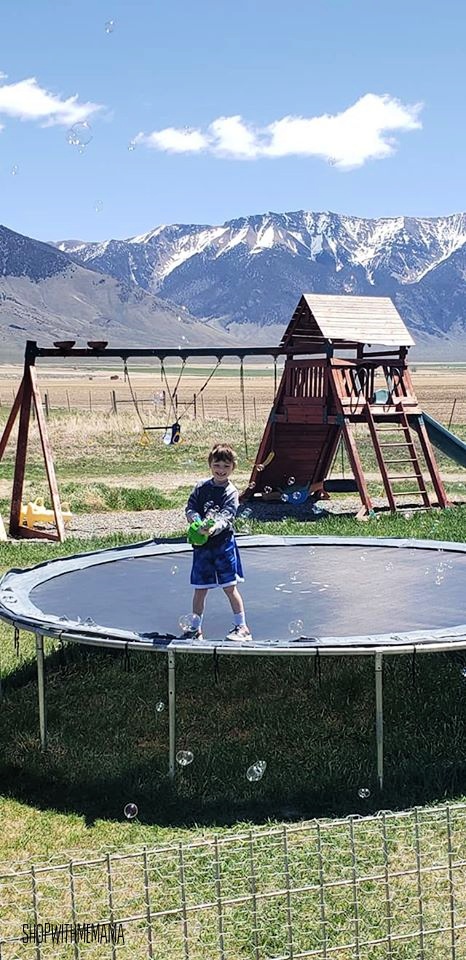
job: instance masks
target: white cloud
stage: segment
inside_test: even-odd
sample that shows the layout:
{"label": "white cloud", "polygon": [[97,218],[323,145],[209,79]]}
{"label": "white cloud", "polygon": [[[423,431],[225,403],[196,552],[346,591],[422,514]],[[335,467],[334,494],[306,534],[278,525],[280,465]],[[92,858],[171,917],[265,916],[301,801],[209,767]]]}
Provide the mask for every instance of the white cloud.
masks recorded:
{"label": "white cloud", "polygon": [[205,153],[232,159],[253,159],[261,157],[317,156],[342,169],[361,166],[370,159],[384,158],[394,154],[397,144],[394,134],[422,128],[419,118],[422,104],[406,105],[388,95],[378,95],[368,93],[340,114],[309,117],[286,116],[264,127],[256,127],[246,124],[240,116],[220,117],[211,122],[206,131],[168,128],[146,134],[140,133],[136,139],[154,149],[175,153]]}
{"label": "white cloud", "polygon": [[166,128],[147,135],[141,133],[134,137],[132,142],[139,143],[144,143],[151,148],[173,153],[198,153],[206,150],[209,144],[207,138],[198,131],[189,129]]}
{"label": "white cloud", "polygon": [[77,122],[86,120],[97,111],[102,109],[101,105],[89,102],[80,103],[77,95],[63,99],[40,87],[35,78],[30,78],[13,83],[6,84],[1,81],[6,78],[0,74],[0,114],[25,121],[29,120],[42,122],[43,125],[59,125],[70,126]]}

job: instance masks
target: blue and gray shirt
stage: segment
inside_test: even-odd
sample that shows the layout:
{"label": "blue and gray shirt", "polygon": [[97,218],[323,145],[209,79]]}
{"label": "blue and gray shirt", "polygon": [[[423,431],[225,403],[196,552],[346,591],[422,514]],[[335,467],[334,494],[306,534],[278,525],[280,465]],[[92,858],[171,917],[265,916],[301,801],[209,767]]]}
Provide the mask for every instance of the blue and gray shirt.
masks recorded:
{"label": "blue and gray shirt", "polygon": [[189,524],[198,519],[204,520],[213,519],[215,523],[210,533],[210,537],[227,532],[232,533],[234,522],[239,505],[239,495],[237,489],[230,480],[225,486],[216,484],[212,478],[197,483],[189,497],[185,513]]}

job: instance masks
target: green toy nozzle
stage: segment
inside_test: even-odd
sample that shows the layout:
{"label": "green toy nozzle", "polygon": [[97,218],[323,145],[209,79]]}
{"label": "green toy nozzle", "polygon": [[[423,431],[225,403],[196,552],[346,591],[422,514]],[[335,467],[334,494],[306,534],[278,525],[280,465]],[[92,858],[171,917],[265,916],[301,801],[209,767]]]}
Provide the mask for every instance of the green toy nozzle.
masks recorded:
{"label": "green toy nozzle", "polygon": [[215,522],[212,518],[208,520],[196,520],[191,523],[188,529],[187,534],[188,542],[192,545],[200,546],[205,544],[208,539],[208,534],[199,532],[201,527],[212,527]]}

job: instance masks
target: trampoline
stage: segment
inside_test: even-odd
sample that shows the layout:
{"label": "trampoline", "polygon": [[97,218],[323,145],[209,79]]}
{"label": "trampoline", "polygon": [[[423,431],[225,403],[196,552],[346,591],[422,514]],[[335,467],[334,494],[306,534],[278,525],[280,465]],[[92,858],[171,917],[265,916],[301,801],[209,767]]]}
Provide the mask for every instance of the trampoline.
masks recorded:
{"label": "trampoline", "polygon": [[44,635],[74,643],[166,654],[168,663],[169,745],[169,776],[174,777],[176,745],[175,654],[282,656],[373,656],[375,672],[377,766],[378,786],[383,787],[383,657],[389,655],[466,649],[466,545],[461,543],[377,538],[354,538],[247,536],[239,538],[246,578],[242,590],[254,641],[228,642],[224,638],[230,623],[230,609],[222,590],[212,591],[208,598],[202,641],[185,640],[180,634],[179,618],[191,611],[192,588],[189,583],[191,548],[185,543],[152,541],[53,560],[26,570],[9,570],[0,581],[0,617],[16,627],[35,633],[36,641],[41,746],[46,747]]}

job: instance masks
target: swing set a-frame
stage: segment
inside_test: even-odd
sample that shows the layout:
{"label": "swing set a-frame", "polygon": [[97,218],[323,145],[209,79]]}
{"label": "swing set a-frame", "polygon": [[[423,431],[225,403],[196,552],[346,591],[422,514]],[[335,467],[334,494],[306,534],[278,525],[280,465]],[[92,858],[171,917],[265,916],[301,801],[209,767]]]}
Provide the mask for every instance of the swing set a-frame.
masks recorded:
{"label": "swing set a-frame", "polygon": [[[390,298],[303,294],[279,345],[273,347],[158,349],[57,346],[41,348],[33,340],[26,343],[23,376],[0,441],[0,461],[18,415],[19,421],[9,523],[10,536],[65,540],[65,530],[54,464],[38,382],[36,359],[121,358],[125,365],[129,357],[157,358],[163,363],[166,357],[180,358],[184,367],[187,357],[216,357],[217,363],[224,357],[239,357],[240,365],[244,420],[244,357],[272,356],[276,367],[278,357],[285,356],[284,370],[242,500],[279,500],[291,478],[295,489],[317,498],[336,491],[357,490],[362,503],[357,518],[364,519],[374,511],[354,427],[364,424],[373,449],[390,511],[397,512],[397,497],[417,496],[420,508],[450,506],[413,387],[407,361],[408,349],[414,342]],[[31,413],[35,411],[55,522],[55,531],[31,529],[21,525],[21,509]],[[340,443],[344,444],[353,476],[350,481],[328,479]],[[409,482],[410,489],[396,490],[399,482]],[[369,353],[371,344],[379,345]]]}

